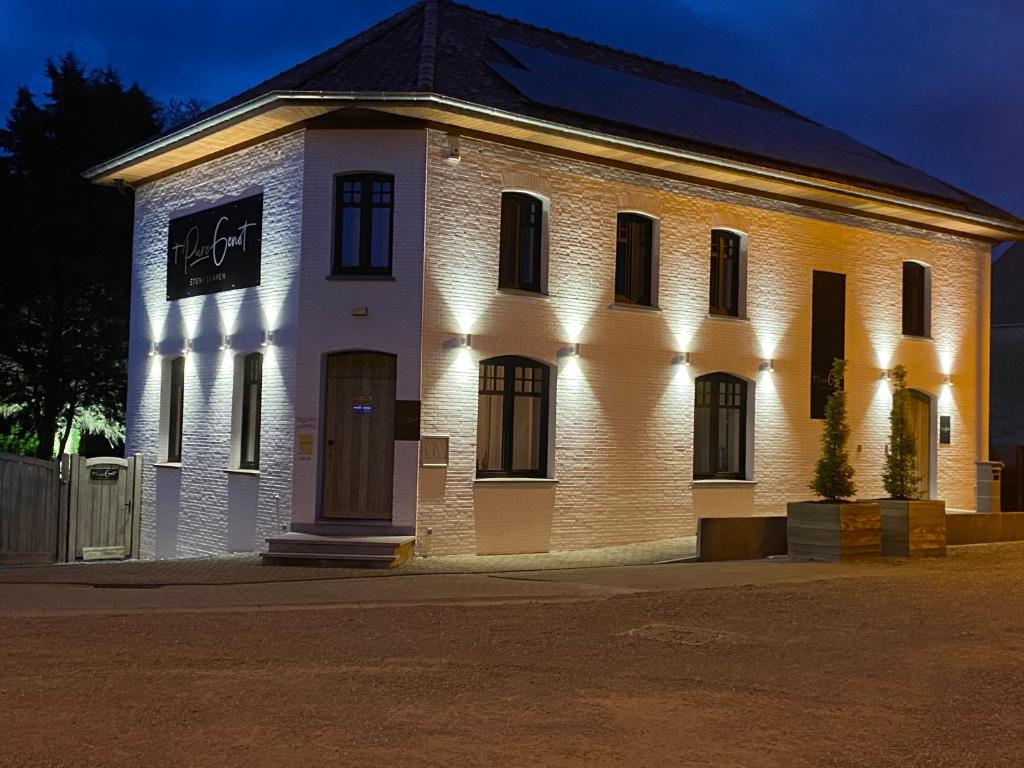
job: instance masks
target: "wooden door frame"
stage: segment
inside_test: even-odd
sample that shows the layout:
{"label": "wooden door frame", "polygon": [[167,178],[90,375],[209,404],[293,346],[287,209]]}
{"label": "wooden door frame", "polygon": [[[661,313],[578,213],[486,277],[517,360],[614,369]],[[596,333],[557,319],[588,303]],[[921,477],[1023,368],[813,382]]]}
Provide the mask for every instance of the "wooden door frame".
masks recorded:
{"label": "wooden door frame", "polygon": [[[385,355],[395,359],[395,400],[397,404],[398,368],[398,353],[375,349],[356,347],[321,353],[319,385],[319,418],[320,422],[317,443],[317,477],[315,511],[315,523],[327,525],[351,525],[389,527],[393,525],[395,513],[392,497],[392,511],[390,519],[324,517],[323,503],[325,472],[325,447],[327,423],[327,379],[329,359],[333,356],[354,353],[365,353]],[[391,492],[394,493],[395,466],[392,466]]]}

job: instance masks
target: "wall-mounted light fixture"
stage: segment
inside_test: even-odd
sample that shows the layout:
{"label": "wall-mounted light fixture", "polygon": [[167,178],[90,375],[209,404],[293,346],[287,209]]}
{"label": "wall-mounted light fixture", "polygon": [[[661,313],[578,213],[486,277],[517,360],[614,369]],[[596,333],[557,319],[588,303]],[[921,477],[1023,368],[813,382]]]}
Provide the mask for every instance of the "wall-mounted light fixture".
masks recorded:
{"label": "wall-mounted light fixture", "polygon": [[269,330],[265,330],[262,337],[261,346],[265,348],[273,344],[273,332]]}
{"label": "wall-mounted light fixture", "polygon": [[157,344],[155,341],[151,341],[148,346],[147,355],[150,357],[154,357],[157,353]]}
{"label": "wall-mounted light fixture", "polygon": [[887,381],[891,379],[891,369],[884,369],[881,374],[880,379],[881,380]]}
{"label": "wall-mounted light fixture", "polygon": [[468,334],[463,334],[456,337],[455,342],[456,347],[464,349],[468,349],[472,347],[472,335],[467,333]]}
{"label": "wall-mounted light fixture", "polygon": [[221,336],[221,341],[219,345],[219,350],[224,351],[230,348],[231,344],[231,337],[225,334]]}
{"label": "wall-mounted light fixture", "polygon": [[954,383],[952,379],[951,375],[947,374],[944,378],[943,385],[950,387],[954,386]]}
{"label": "wall-mounted light fixture", "polygon": [[758,370],[769,373],[774,373],[774,363],[773,359],[765,359],[760,365]]}
{"label": "wall-mounted light fixture", "polygon": [[450,134],[447,137],[448,145],[445,160],[451,164],[458,164],[461,160],[461,153],[459,136]]}
{"label": "wall-mounted light fixture", "polygon": [[187,355],[191,352],[192,348],[192,339],[186,338],[183,342],[181,353],[183,356]]}
{"label": "wall-mounted light fixture", "polygon": [[683,352],[678,354],[674,357],[672,361],[673,365],[690,366],[690,356],[689,352]]}
{"label": "wall-mounted light fixture", "polygon": [[565,357],[580,357],[580,345],[577,341],[569,344],[558,352],[559,355]]}

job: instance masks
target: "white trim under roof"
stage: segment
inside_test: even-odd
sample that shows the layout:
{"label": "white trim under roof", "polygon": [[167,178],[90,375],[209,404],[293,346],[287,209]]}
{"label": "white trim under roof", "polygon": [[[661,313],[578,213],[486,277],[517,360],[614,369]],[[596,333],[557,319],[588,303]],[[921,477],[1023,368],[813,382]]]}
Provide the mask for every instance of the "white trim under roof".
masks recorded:
{"label": "white trim under roof", "polygon": [[1024,223],[1011,218],[1000,219],[855,186],[681,149],[676,149],[573,127],[431,93],[273,91],[139,146],[82,174],[93,182],[138,184],[275,133],[299,128],[304,121],[339,109],[360,107],[547,146],[613,161],[645,167],[745,189],[754,194],[781,196],[873,217],[891,219],[988,240],[1024,239]]}

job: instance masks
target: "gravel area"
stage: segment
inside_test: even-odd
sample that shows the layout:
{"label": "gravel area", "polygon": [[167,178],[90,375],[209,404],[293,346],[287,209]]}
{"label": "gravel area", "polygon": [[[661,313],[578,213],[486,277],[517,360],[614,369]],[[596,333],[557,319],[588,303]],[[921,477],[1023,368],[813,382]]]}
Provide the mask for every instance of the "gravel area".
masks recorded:
{"label": "gravel area", "polygon": [[[597,594],[568,601],[357,606],[296,610],[79,616],[71,618],[0,618],[0,765],[7,766],[301,766],[400,764],[420,766],[826,766],[1014,766],[1024,766],[1024,544],[956,548],[945,561],[880,563],[838,567],[758,564],[746,568],[750,584],[695,588],[685,574],[714,573],[728,564],[618,569],[625,579],[650,571],[663,586],[667,574],[681,574],[670,591]],[[814,580],[758,583],[757,575],[808,567]],[[598,582],[606,570],[550,575],[554,579]]]}

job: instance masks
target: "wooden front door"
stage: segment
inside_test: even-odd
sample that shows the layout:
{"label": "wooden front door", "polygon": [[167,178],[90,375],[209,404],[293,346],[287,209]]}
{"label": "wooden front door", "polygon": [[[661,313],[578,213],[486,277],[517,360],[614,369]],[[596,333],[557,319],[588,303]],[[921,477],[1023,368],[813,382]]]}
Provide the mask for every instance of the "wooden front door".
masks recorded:
{"label": "wooden front door", "polygon": [[908,404],[910,420],[914,434],[917,453],[916,462],[918,481],[918,490],[919,498],[924,499],[930,498],[930,490],[932,471],[931,463],[932,449],[931,399],[927,394],[914,390],[909,390]]}
{"label": "wooden front door", "polygon": [[396,359],[394,355],[372,352],[346,352],[330,355],[327,360],[322,492],[322,518],[392,519],[396,378]]}

